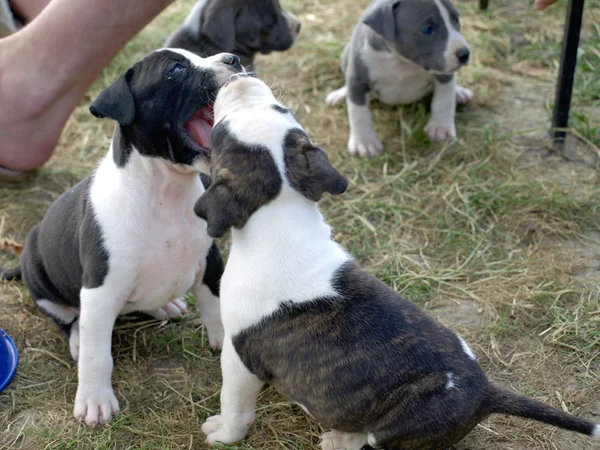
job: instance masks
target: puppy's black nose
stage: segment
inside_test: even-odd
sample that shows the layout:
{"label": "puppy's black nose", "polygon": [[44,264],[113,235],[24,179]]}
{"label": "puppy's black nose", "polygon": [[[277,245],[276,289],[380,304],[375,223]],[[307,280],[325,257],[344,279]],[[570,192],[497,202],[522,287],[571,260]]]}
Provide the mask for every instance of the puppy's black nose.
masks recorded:
{"label": "puppy's black nose", "polygon": [[301,29],[301,22],[298,21],[296,28],[296,33],[297,35],[300,31]]}
{"label": "puppy's black nose", "polygon": [[469,60],[470,56],[470,52],[469,48],[463,47],[465,48],[461,48],[456,51],[456,56],[460,64],[467,64]]}
{"label": "puppy's black nose", "polygon": [[243,70],[240,62],[240,58],[236,55],[231,54],[227,54],[223,56],[222,62],[227,65],[232,67],[236,71],[241,71]]}

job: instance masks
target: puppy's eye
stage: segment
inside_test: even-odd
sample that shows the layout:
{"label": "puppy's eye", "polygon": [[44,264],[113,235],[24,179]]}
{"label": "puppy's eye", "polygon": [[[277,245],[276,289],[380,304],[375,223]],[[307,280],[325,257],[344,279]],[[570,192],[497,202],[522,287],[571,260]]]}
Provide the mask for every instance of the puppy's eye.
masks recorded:
{"label": "puppy's eye", "polygon": [[185,68],[185,67],[178,63],[175,63],[171,68],[168,73],[169,78],[170,77],[184,70]]}
{"label": "puppy's eye", "polygon": [[424,26],[421,30],[422,34],[426,36],[429,36],[435,33],[435,27],[432,25],[431,24]]}

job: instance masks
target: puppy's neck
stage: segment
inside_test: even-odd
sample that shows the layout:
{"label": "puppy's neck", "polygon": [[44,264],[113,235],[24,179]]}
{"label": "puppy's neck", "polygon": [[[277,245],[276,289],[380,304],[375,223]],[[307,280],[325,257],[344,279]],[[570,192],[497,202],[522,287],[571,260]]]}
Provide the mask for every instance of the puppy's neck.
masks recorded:
{"label": "puppy's neck", "polygon": [[199,181],[199,173],[195,170],[186,166],[174,164],[160,157],[151,157],[141,155],[134,146],[124,166],[120,167],[114,162],[113,153],[113,143],[103,163],[110,166],[115,170],[118,177],[126,183],[131,184],[143,184],[153,191],[159,191],[184,190],[189,187],[196,185]]}
{"label": "puppy's neck", "polygon": [[305,198],[288,186],[284,184],[281,192],[277,198],[257,210],[250,218],[242,229],[232,229],[232,250],[247,251],[251,250],[263,252],[271,258],[289,259],[290,255],[303,254],[312,254],[314,258],[319,253],[335,253],[344,252],[339,245],[331,237],[331,228],[325,221],[316,203]]}

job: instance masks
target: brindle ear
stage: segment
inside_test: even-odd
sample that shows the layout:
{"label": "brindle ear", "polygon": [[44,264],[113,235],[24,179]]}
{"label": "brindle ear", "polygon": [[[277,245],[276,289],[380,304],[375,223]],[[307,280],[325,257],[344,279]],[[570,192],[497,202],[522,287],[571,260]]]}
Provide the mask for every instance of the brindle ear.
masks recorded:
{"label": "brindle ear", "polygon": [[224,7],[220,6],[218,1],[213,0],[206,8],[202,14],[201,23],[201,32],[210,38],[211,41],[218,46],[225,52],[232,52],[235,47],[235,12],[233,8],[228,6]]}
{"label": "brindle ear", "polygon": [[123,125],[131,125],[135,117],[135,106],[133,97],[128,83],[133,75],[133,70],[129,69],[126,73],[121,76],[111,85],[102,92],[89,108],[91,113],[98,118],[108,117]]}
{"label": "brindle ear", "polygon": [[284,158],[286,169],[286,176],[291,186],[312,201],[319,202],[324,192],[336,195],[344,193],[348,186],[348,181],[331,164],[325,151],[312,144],[304,132],[298,129],[292,129],[286,136],[284,144]]}
{"label": "brindle ear", "polygon": [[220,238],[233,226],[241,227],[245,223],[243,216],[243,208],[236,201],[234,197],[225,184],[212,184],[196,203],[194,209],[195,214],[207,222],[207,231],[209,235],[214,238]]}
{"label": "brindle ear", "polygon": [[383,2],[378,2],[368,11],[363,19],[363,23],[370,27],[373,31],[382,36],[387,41],[393,41],[396,37],[396,16],[395,11],[401,0],[388,0]]}

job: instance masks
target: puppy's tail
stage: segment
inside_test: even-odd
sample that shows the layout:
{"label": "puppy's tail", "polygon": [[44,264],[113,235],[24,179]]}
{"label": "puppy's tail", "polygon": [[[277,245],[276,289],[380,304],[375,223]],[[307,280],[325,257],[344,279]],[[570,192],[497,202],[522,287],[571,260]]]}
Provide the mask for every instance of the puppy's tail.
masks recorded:
{"label": "puppy's tail", "polygon": [[4,269],[0,266],[0,280],[4,280],[8,281],[15,280],[20,280],[22,277],[22,271],[20,266],[17,266],[17,267],[9,269]]}
{"label": "puppy's tail", "polygon": [[600,440],[600,425],[583,418],[579,418],[533,399],[520,395],[501,387],[494,385],[490,385],[490,392],[488,398],[488,407],[491,413],[498,413],[518,416],[546,423],[555,426],[587,435],[594,439]]}

